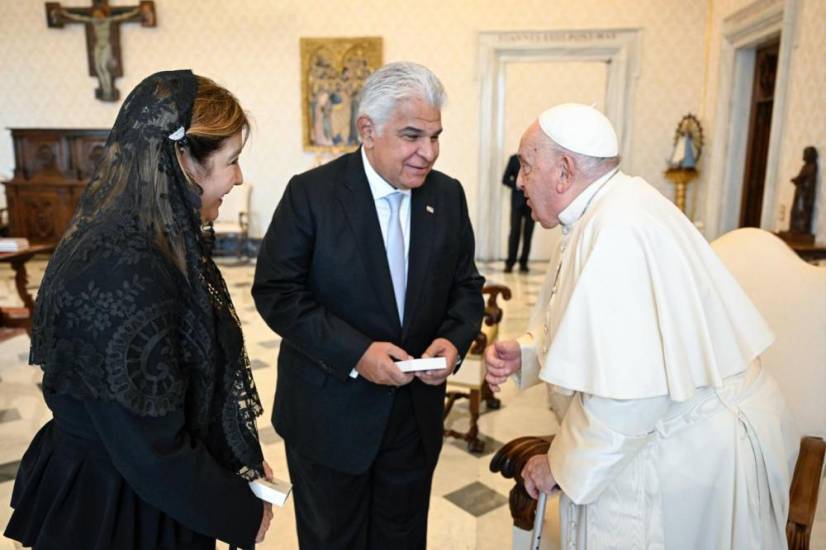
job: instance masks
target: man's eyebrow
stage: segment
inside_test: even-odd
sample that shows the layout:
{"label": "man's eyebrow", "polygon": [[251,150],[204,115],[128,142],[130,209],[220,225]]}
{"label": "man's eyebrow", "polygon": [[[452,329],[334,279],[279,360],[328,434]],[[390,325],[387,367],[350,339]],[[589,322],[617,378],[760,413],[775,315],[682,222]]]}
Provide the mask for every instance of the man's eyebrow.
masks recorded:
{"label": "man's eyebrow", "polygon": [[[410,134],[423,135],[426,133],[425,130],[414,126],[406,126],[398,131],[399,134]],[[434,136],[439,136],[443,132],[443,128],[441,128],[437,131],[433,133]]]}

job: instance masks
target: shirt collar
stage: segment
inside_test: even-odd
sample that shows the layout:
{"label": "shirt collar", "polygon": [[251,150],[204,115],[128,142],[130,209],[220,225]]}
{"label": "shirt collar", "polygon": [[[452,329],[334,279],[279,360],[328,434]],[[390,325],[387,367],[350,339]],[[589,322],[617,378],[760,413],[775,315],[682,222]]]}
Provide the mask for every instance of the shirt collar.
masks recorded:
{"label": "shirt collar", "polygon": [[596,194],[619,170],[619,168],[614,168],[590,184],[564,209],[560,213],[558,218],[562,227],[563,233],[567,233],[572,225],[582,217]]}
{"label": "shirt collar", "polygon": [[411,190],[403,190],[395,188],[376,172],[370,163],[365,151],[362,146],[361,154],[366,175],[374,200],[377,201],[395,192],[403,193],[403,195],[410,196]]}

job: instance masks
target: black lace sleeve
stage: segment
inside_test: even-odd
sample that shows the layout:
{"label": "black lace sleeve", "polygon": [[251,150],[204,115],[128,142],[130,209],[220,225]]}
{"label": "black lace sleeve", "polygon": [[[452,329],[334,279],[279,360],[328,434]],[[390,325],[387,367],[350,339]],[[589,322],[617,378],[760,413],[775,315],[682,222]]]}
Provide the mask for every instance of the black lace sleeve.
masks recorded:
{"label": "black lace sleeve", "polygon": [[129,248],[116,247],[110,255],[105,253],[106,244],[101,244],[96,255],[81,269],[72,270],[76,276],[66,279],[47,272],[45,284],[58,286],[57,292],[50,292],[37,302],[31,361],[43,367],[45,389],[79,398],[116,401],[138,415],[159,416],[183,407],[187,384],[187,378],[182,363],[193,355],[203,354],[205,334],[199,334],[198,325],[182,314],[184,280],[165,259],[147,243],[143,245],[133,239]]}

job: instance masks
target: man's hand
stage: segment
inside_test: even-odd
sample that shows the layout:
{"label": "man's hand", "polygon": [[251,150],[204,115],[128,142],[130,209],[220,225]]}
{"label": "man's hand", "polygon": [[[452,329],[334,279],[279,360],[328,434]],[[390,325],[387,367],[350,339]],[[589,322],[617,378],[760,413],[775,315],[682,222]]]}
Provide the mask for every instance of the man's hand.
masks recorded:
{"label": "man's hand", "polygon": [[446,379],[455,369],[458,356],[458,351],[454,345],[448,340],[444,338],[436,338],[422,355],[422,358],[441,357],[445,357],[447,368],[443,369],[437,369],[426,371],[419,371],[414,374],[424,383],[430,385],[439,385],[445,382]]}
{"label": "man's hand", "polygon": [[494,392],[499,392],[503,383],[513,374],[520,370],[521,366],[521,349],[517,341],[513,340],[507,341],[498,341],[487,347],[484,354],[486,366],[486,374],[485,378],[490,388]]}
{"label": "man's hand", "polygon": [[525,490],[532,498],[537,499],[540,492],[546,494],[550,494],[557,485],[551,471],[547,455],[542,454],[531,457],[525,465],[521,473]]}
{"label": "man's hand", "polygon": [[373,342],[368,348],[358,362],[356,368],[359,375],[376,384],[394,386],[404,386],[413,380],[413,374],[404,373],[395,365],[394,360],[408,360],[413,358],[407,352],[391,343],[387,342]]}

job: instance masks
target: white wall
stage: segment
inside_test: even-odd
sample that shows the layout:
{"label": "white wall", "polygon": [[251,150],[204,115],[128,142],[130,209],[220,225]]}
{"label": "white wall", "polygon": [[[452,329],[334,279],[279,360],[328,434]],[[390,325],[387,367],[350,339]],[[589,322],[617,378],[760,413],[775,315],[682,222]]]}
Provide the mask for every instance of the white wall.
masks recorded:
{"label": "white wall", "polygon": [[[802,152],[805,146],[814,145],[820,154],[819,196],[816,200],[815,229],[817,242],[826,242],[826,193],[823,188],[824,156],[826,152],[826,36],[823,30],[823,23],[826,19],[826,3],[822,0],[795,0],[797,9],[796,34],[791,53],[790,77],[786,83],[786,104],[780,144],[775,211],[769,225],[776,230],[786,230],[788,226],[794,187],[789,180],[797,175],[802,165]],[[719,90],[721,38],[724,20],[740,10],[759,4],[753,0],[713,0],[708,16],[706,84],[702,111],[707,141],[706,151],[711,151],[715,127],[715,107]],[[762,0],[762,3],[785,3],[787,10],[791,0]],[[707,169],[711,165],[710,158],[702,158],[700,169]],[[702,193],[706,181],[704,174],[697,189]],[[700,218],[712,214],[699,211]],[[706,235],[712,239],[718,235]]]}
{"label": "white wall", "polygon": [[[634,140],[635,160],[633,168],[667,191],[661,172],[676,121],[699,105],[704,3],[678,0],[635,1],[634,9],[611,0],[526,0],[516,4],[491,0],[422,1],[368,0],[363,2],[278,0],[247,0],[241,3],[224,0],[157,0],[158,27],[147,29],[134,24],[122,25],[124,77],[116,82],[124,95],[147,74],[162,69],[189,67],[230,87],[255,118],[257,129],[241,160],[247,179],[254,184],[252,232],[261,235],[289,177],[312,166],[315,157],[302,152],[300,123],[299,36],[383,36],[386,61],[408,59],[430,66],[442,79],[451,98],[443,113],[445,132],[438,168],[464,181],[471,213],[475,216],[478,161],[479,82],[475,63],[477,32],[485,30],[604,28],[631,27],[644,29],[644,59],[637,102]],[[47,29],[42,0],[1,0],[0,43],[2,74],[0,81],[0,127],[109,127],[119,106],[94,100],[95,80],[87,75],[83,29],[74,24],[61,29]],[[0,135],[0,173],[9,174],[14,166],[9,133]],[[132,0],[111,0],[113,5],[134,4]]]}
{"label": "white wall", "polygon": [[[604,109],[607,78],[607,66],[605,62],[593,61],[589,62],[511,62],[506,65],[505,76],[504,140],[507,157],[516,152],[523,132],[536,118],[538,114],[552,105],[568,102],[578,102],[595,105],[600,111]],[[530,260],[546,260],[550,258],[558,243],[561,234],[559,230],[546,232],[536,223],[533,235]],[[501,184],[501,207],[502,211],[500,245],[502,257],[507,255],[508,240],[510,224],[510,190]],[[503,158],[499,174],[503,173],[508,158]],[[522,245],[520,238],[520,254]]]}
{"label": "white wall", "polygon": [[[427,0],[303,1],[295,0],[156,0],[158,27],[147,29],[135,24],[123,25],[121,35],[125,76],[116,82],[124,97],[145,75],[163,69],[188,67],[229,87],[255,117],[256,129],[241,160],[247,180],[254,184],[252,234],[261,236],[289,177],[314,165],[314,156],[301,151],[299,36],[383,36],[386,61],[408,59],[428,65],[442,78],[450,97],[442,115],[445,129],[438,168],[464,181],[472,217],[477,215],[479,92],[477,34],[481,31],[639,28],[643,30],[641,70],[633,109],[632,164],[624,169],[642,175],[671,197],[673,191],[662,175],[677,121],[690,111],[710,118],[714,83],[714,31],[723,17],[746,3],[741,0],[636,0],[627,3],[610,0],[523,0],[518,3],[489,0]],[[87,74],[84,32],[78,24],[59,29],[48,29],[42,0],[0,0],[0,127],[110,127],[120,104],[105,104],[93,98],[96,81]],[[823,95],[826,70],[821,63],[825,35],[816,28],[826,18],[826,1],[799,0],[802,4],[801,42],[793,54],[793,77],[790,84],[787,128],[792,128],[781,158],[781,172],[786,179],[797,173],[802,146],[813,144],[823,153],[826,128]],[[11,174],[13,163],[10,135],[3,130],[0,134],[0,174]],[[135,0],[111,0],[112,5],[132,5]],[[63,5],[84,5],[88,3],[68,0]],[[820,236],[826,231],[821,220]]]}

